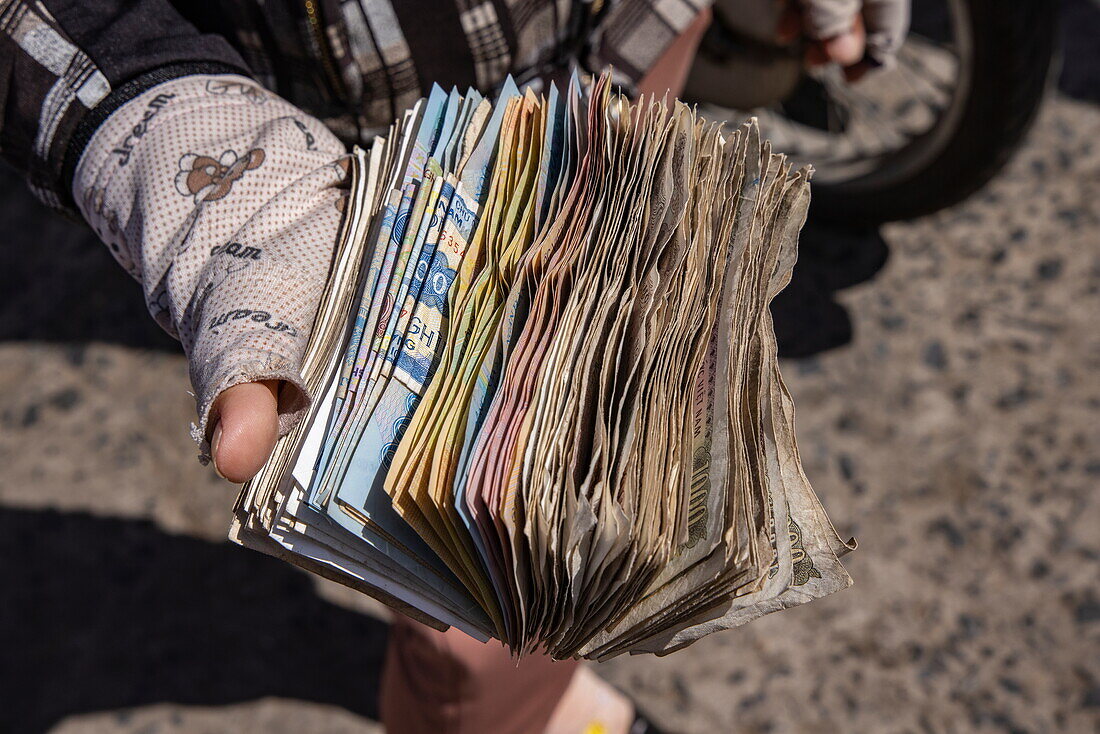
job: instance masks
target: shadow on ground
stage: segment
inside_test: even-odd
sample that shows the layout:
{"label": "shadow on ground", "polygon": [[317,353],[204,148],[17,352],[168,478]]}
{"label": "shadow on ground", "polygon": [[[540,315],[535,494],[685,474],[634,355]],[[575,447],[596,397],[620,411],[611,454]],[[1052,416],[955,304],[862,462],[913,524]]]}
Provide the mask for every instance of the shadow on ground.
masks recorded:
{"label": "shadow on ground", "polygon": [[306,576],[285,563],[223,543],[217,544],[165,533],[150,522],[99,518],[86,514],[0,508],[0,579],[4,580],[3,602],[0,606],[0,689],[4,692],[0,715],[0,732],[41,732],[68,715],[166,702],[219,705],[274,696],[336,705],[356,714],[376,719],[377,691],[387,632],[386,624],[319,599]]}
{"label": "shadow on ground", "polygon": [[6,165],[0,165],[0,221],[4,221],[4,241],[0,249],[0,341],[105,342],[146,349],[179,352],[179,344],[160,329],[148,315],[140,286],[115,262],[106,249],[86,226],[57,216],[35,200],[16,171]]}

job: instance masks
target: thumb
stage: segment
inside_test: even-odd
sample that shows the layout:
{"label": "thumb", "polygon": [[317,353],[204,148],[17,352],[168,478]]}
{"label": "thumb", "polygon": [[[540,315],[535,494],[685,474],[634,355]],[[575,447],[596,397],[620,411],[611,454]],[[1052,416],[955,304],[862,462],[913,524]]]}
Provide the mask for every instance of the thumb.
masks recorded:
{"label": "thumb", "polygon": [[279,423],[277,408],[280,380],[266,380],[260,382],[242,383],[226,389],[216,398],[211,414],[217,417],[211,440],[211,454],[215,469],[219,475],[231,482],[242,483],[252,478],[268,460],[278,437]]}

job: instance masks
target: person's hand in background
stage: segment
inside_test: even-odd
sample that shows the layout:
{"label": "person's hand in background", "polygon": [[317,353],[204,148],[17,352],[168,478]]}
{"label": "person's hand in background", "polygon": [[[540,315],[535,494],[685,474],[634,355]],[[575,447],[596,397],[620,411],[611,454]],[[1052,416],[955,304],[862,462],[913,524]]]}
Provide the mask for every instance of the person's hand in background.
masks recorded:
{"label": "person's hand in background", "polygon": [[845,76],[849,81],[856,81],[871,69],[892,64],[908,31],[910,16],[910,0],[781,0],[784,6],[780,19],[777,34],[780,42],[789,43],[803,36],[807,41],[804,54],[804,62],[811,68],[833,62],[843,68]]}
{"label": "person's hand in background", "polygon": [[338,233],[348,160],[343,146],[321,123],[244,77],[195,75],[178,78],[147,90],[110,114],[92,137],[77,166],[72,189],[80,210],[120,263],[142,283],[149,311],[164,329],[180,339],[188,359],[199,414],[191,433],[222,476],[237,483],[251,478],[268,458],[278,436],[292,428],[310,402],[298,372]]}

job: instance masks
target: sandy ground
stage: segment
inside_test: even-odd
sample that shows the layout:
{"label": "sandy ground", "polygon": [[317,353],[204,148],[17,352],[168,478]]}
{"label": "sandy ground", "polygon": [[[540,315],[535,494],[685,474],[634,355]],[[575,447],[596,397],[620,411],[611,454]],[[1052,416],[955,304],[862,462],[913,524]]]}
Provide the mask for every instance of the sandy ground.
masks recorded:
{"label": "sandy ground", "polygon": [[[1100,732],[1100,378],[1100,142],[1100,108],[1054,95],[1025,147],[995,183],[964,205],[930,218],[886,228],[893,255],[879,278],[841,295],[855,317],[855,344],[814,359],[785,363],[784,372],[798,407],[798,433],[806,471],[840,531],[858,537],[861,548],[845,560],[856,586],[832,597],[714,636],[668,658],[626,658],[601,666],[598,671],[642,702],[672,732]],[[385,613],[365,598],[223,541],[234,491],[198,464],[186,430],[193,411],[184,359],[142,314],[139,290],[81,230],[44,216],[6,179],[2,210],[20,246],[0,248],[4,295],[0,305],[0,581],[0,731],[106,732],[378,732],[374,696],[386,632]]]}

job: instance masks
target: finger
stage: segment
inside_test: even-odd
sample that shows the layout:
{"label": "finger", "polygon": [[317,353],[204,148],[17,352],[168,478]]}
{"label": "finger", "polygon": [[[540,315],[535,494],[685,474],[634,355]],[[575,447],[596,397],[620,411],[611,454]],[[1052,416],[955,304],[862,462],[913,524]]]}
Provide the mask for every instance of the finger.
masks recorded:
{"label": "finger", "polygon": [[838,64],[843,67],[848,67],[856,64],[861,61],[864,55],[866,37],[862,20],[858,15],[854,21],[850,31],[824,40],[822,43],[825,53],[829,60]]}
{"label": "finger", "polygon": [[267,461],[278,437],[278,393],[280,382],[274,379],[260,382],[239,384],[225,390],[216,400],[212,411],[216,422],[211,441],[211,453],[215,468],[219,475],[232,482],[241,483],[251,479]]}

